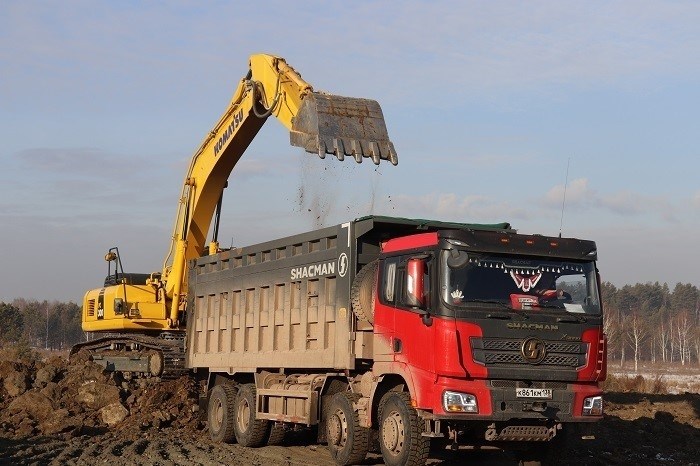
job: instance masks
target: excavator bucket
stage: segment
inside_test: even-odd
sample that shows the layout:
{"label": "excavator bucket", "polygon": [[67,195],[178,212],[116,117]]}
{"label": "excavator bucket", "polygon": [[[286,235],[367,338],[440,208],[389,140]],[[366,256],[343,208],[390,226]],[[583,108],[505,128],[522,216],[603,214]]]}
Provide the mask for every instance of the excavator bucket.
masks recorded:
{"label": "excavator bucket", "polygon": [[352,156],[359,164],[364,157],[369,158],[378,165],[382,159],[390,161],[393,165],[397,165],[398,159],[393,144],[389,139],[382,111],[378,103],[373,100],[346,97],[312,92],[305,97],[292,125],[290,136],[291,145],[304,148],[307,152],[316,153],[323,159],[327,153],[334,155],[341,161],[347,156]]}

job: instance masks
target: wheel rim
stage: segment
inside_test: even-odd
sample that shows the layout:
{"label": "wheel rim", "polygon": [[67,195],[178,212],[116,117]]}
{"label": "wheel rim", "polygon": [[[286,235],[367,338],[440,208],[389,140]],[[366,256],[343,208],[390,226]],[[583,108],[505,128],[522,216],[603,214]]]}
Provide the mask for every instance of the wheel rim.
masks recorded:
{"label": "wheel rim", "polygon": [[405,432],[403,420],[399,412],[393,410],[384,420],[382,424],[382,442],[386,449],[393,455],[397,455],[402,451],[405,440]]}
{"label": "wheel rim", "polygon": [[344,447],[347,442],[347,419],[342,410],[338,410],[328,419],[329,431],[329,441],[340,449]]}
{"label": "wheel rim", "polygon": [[213,410],[214,415],[212,421],[213,427],[215,431],[218,431],[223,423],[224,412],[223,405],[221,400],[216,399],[214,403]]}
{"label": "wheel rim", "polygon": [[251,412],[250,407],[246,399],[242,399],[238,405],[237,414],[237,422],[240,432],[246,432],[248,428],[249,424],[250,416]]}

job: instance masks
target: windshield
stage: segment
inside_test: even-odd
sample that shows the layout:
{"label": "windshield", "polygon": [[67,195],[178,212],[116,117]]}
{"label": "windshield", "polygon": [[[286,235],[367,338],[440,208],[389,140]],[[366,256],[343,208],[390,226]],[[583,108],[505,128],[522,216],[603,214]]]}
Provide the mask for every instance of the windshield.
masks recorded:
{"label": "windshield", "polygon": [[476,303],[518,310],[532,309],[539,310],[551,309],[561,312],[584,314],[600,314],[601,310],[594,262],[583,262],[562,260],[538,259],[526,256],[515,256],[468,253],[464,251],[443,251],[441,259],[441,288],[443,301],[454,306],[471,307]]}

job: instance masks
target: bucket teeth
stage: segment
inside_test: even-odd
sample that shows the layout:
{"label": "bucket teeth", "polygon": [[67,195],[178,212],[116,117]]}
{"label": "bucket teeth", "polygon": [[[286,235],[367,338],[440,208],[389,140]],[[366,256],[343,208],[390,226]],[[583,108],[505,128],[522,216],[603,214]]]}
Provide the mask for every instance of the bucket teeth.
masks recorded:
{"label": "bucket teeth", "polygon": [[347,156],[351,156],[360,164],[363,158],[370,158],[377,165],[382,160],[390,161],[394,166],[399,162],[393,144],[389,139],[382,111],[378,103],[372,100],[316,93],[311,93],[304,98],[301,108],[294,120],[290,134],[291,145],[304,148],[307,152],[316,153],[323,159],[327,153],[334,155],[341,161]]}

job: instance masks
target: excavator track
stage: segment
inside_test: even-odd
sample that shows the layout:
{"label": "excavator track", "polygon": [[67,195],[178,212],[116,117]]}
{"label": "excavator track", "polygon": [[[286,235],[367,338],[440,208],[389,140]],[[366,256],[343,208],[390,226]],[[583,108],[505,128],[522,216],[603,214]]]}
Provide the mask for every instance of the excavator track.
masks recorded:
{"label": "excavator track", "polygon": [[185,331],[169,331],[153,335],[135,334],[101,333],[99,338],[91,341],[75,345],[71,350],[70,355],[71,359],[82,351],[87,351],[92,361],[103,366],[108,372],[120,372],[126,378],[147,377],[176,378],[185,373]]}

